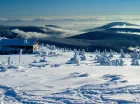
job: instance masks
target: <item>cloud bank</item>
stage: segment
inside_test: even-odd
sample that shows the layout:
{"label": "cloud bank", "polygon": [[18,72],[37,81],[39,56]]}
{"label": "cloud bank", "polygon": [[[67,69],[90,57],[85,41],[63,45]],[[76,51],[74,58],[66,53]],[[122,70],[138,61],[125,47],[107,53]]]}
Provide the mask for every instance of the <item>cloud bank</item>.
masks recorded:
{"label": "cloud bank", "polygon": [[140,29],[140,26],[128,26],[124,24],[124,25],[121,26],[119,25],[111,27],[112,28],[131,28],[136,29]]}
{"label": "cloud bank", "polygon": [[[60,32],[64,32],[63,34],[59,34],[63,36],[69,35],[73,34],[72,35],[82,34],[81,33],[82,30],[91,29],[98,27],[99,27],[108,23],[115,22],[126,22],[128,23],[140,25],[140,16],[63,16],[61,17],[30,17],[12,18],[4,18],[0,19],[0,25],[11,26],[38,26],[45,27],[45,25],[56,25],[62,27],[61,30],[60,29],[50,28],[53,30],[60,31]],[[134,26],[115,26],[111,28],[137,28],[139,29],[140,27]],[[52,35],[50,34],[46,34],[50,36]]]}
{"label": "cloud bank", "polygon": [[13,29],[12,31],[13,33],[17,33],[19,37],[26,38],[26,39],[31,38],[47,38],[48,36],[49,35],[45,34],[34,32],[25,32],[18,29]]}
{"label": "cloud bank", "polygon": [[70,36],[82,34],[80,33],[83,33],[77,30],[71,30],[59,28],[51,27],[46,27],[53,31],[57,32],[61,32],[61,34],[62,32],[61,37],[66,37]]}
{"label": "cloud bank", "polygon": [[20,20],[27,21],[25,20],[29,21],[30,19],[30,21],[35,20],[140,20],[140,16],[135,16],[137,15],[132,16],[134,15],[130,16],[132,15],[128,16],[130,15],[127,16],[123,15],[125,16],[121,15],[120,16],[118,15],[113,15],[115,16],[111,15],[113,16],[57,16],[53,17],[55,16],[51,17],[21,17],[17,18],[19,17],[15,18],[1,18],[0,20]]}

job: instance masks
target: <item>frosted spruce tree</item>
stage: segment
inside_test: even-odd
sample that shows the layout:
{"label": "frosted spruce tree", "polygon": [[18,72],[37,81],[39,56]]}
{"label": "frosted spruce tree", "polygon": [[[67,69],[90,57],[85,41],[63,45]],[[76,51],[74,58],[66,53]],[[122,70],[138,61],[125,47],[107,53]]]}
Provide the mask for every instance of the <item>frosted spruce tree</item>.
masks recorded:
{"label": "frosted spruce tree", "polygon": [[114,51],[110,50],[109,55],[110,58],[114,57],[113,52]]}
{"label": "frosted spruce tree", "polygon": [[75,64],[80,65],[79,62],[78,53],[75,51],[73,58],[72,58],[66,63],[69,64]]}
{"label": "frosted spruce tree", "polygon": [[85,61],[86,60],[86,56],[84,54],[80,56],[81,61]]}
{"label": "frosted spruce tree", "polygon": [[8,57],[7,62],[8,65],[12,65],[14,63],[12,59],[11,61],[11,57]]}
{"label": "frosted spruce tree", "polygon": [[102,65],[110,66],[111,64],[110,58],[106,56],[102,55],[101,56],[97,55],[96,56],[95,61],[96,59],[97,63],[101,63],[99,64]]}
{"label": "frosted spruce tree", "polygon": [[140,56],[138,52],[137,52],[135,48],[132,54],[131,52],[131,58],[135,58],[136,59],[140,58]]}
{"label": "frosted spruce tree", "polygon": [[7,63],[9,64],[7,65],[11,65],[11,57],[8,57]]}
{"label": "frosted spruce tree", "polygon": [[0,72],[4,72],[7,71],[6,60],[4,60],[6,59],[2,60],[0,68]]}
{"label": "frosted spruce tree", "polygon": [[84,55],[85,54],[85,50],[83,48],[80,52],[79,50],[79,55]]}
{"label": "frosted spruce tree", "polygon": [[136,59],[132,59],[131,63],[132,61],[131,65],[139,66],[139,61]]}
{"label": "frosted spruce tree", "polygon": [[121,58],[119,61],[119,66],[124,66],[124,62]]}
{"label": "frosted spruce tree", "polygon": [[79,53],[81,61],[87,60],[86,59],[85,52],[84,48],[81,52],[80,50],[80,53]]}
{"label": "frosted spruce tree", "polygon": [[77,53],[75,53],[73,59],[74,59],[74,63],[77,64],[79,64],[79,61]]}
{"label": "frosted spruce tree", "polygon": [[125,58],[125,54],[123,50],[124,49],[120,49],[121,54],[120,58]]}
{"label": "frosted spruce tree", "polygon": [[119,60],[117,58],[116,61],[115,66],[119,66]]}
{"label": "frosted spruce tree", "polygon": [[94,60],[98,62],[96,63],[100,63],[100,56],[98,55],[97,54]]}
{"label": "frosted spruce tree", "polygon": [[4,58],[1,63],[2,66],[5,66],[6,64],[6,60]]}

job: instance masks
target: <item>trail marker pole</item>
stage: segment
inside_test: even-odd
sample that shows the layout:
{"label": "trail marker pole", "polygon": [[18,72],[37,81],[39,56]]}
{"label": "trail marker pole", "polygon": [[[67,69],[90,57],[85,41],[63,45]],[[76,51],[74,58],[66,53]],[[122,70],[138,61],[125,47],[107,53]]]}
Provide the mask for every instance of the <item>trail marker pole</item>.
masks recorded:
{"label": "trail marker pole", "polygon": [[20,49],[19,60],[19,67],[20,65],[22,53],[22,49]]}

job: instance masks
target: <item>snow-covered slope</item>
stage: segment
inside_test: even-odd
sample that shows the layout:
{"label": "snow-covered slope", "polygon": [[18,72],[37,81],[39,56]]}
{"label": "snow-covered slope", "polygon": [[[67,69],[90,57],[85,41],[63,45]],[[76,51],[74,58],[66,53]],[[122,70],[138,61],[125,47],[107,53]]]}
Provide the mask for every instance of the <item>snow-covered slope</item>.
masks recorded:
{"label": "snow-covered slope", "polygon": [[[65,104],[63,103],[69,104],[82,103],[102,104],[133,103],[140,103],[140,74],[140,70],[139,66],[131,66],[131,59],[129,54],[125,54],[125,58],[121,58],[124,62],[124,66],[114,66],[116,65],[109,66],[105,65],[101,65],[95,60],[97,56],[95,56],[100,54],[99,52],[93,53],[85,53],[86,60],[80,61],[74,64],[65,64],[74,56],[78,61],[80,55],[75,56],[73,51],[56,50],[52,50],[44,48],[39,50],[41,54],[23,55],[21,57],[21,63],[18,67],[19,59],[19,55],[6,55],[0,56],[0,61],[2,65],[0,69],[5,69],[8,71],[0,72],[0,99],[1,103],[8,104],[45,104],[50,103]],[[109,60],[113,60],[120,59],[121,55],[117,53],[113,53],[113,57]],[[3,60],[7,60],[9,56],[12,63]],[[111,53],[106,53],[107,56]]]}

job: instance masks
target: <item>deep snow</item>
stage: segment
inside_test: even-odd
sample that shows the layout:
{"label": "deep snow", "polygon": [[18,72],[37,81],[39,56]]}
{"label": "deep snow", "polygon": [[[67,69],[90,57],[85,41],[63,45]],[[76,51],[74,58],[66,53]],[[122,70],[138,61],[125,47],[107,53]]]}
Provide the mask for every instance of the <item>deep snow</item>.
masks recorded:
{"label": "deep snow", "polygon": [[[81,104],[85,103],[100,104],[135,103],[140,103],[140,70],[139,66],[131,66],[131,59],[129,54],[125,54],[125,58],[121,58],[124,62],[124,66],[102,66],[94,60],[98,53],[85,53],[86,59],[85,61],[79,61],[79,64],[66,64],[68,60],[69,60],[73,57],[74,53],[73,51],[67,52],[60,50],[50,50],[46,48],[42,50],[48,53],[50,52],[55,52],[55,55],[50,56],[46,55],[35,54],[29,55],[21,55],[21,64],[22,65],[18,66],[19,55],[1,55],[0,58],[0,63],[2,63],[4,59],[7,60],[9,56],[10,56],[13,61],[13,65],[9,65],[5,64],[3,66],[8,70],[4,72],[0,72],[0,99],[1,103],[6,104],[43,104],[50,103],[61,104],[65,103],[67,104],[76,103]],[[113,59],[120,59],[120,54],[113,53]],[[46,57],[45,60],[44,56]],[[45,61],[39,61],[43,60]]]}

